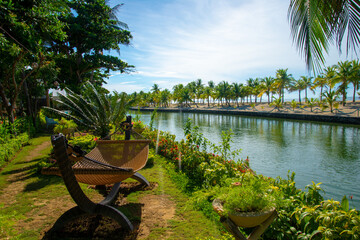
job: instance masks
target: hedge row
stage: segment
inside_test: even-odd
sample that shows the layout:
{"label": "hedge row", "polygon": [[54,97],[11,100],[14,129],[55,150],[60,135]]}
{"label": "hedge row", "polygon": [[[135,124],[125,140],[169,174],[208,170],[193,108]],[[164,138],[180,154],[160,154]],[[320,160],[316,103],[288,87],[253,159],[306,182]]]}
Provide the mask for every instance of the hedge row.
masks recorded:
{"label": "hedge row", "polygon": [[16,153],[21,147],[28,144],[29,142],[29,136],[27,133],[23,133],[17,136],[17,137],[9,139],[4,143],[0,145],[0,168],[2,168]]}

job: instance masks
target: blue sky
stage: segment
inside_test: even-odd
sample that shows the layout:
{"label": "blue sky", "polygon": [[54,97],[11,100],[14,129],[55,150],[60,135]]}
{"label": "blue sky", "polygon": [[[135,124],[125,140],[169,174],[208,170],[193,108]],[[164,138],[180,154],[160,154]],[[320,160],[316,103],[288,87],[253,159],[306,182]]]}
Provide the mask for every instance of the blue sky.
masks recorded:
{"label": "blue sky", "polygon": [[[135,66],[135,72],[128,74],[113,73],[104,87],[111,91],[115,90],[119,92],[149,91],[156,82],[162,89],[166,88],[171,90],[174,85],[181,83],[185,84],[200,78],[206,84],[211,80],[217,83],[223,81],[245,83],[248,78],[275,76],[276,69],[285,68],[297,79],[302,75],[308,75],[304,61],[293,45],[287,15],[289,0],[239,0],[159,0],[155,1],[143,0],[125,0],[119,1],[111,0],[111,6],[124,3],[118,14],[119,20],[127,23],[133,36],[131,46],[121,46],[121,59]],[[335,64],[339,61],[347,59],[344,51],[340,56],[334,47],[327,56],[326,66]],[[355,57],[350,55],[348,59]]]}

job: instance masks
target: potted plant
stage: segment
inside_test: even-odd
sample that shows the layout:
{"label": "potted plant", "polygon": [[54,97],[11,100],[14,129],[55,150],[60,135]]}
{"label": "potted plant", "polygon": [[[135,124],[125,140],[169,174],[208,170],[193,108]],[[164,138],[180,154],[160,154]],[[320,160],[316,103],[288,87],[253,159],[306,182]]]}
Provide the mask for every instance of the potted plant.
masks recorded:
{"label": "potted plant", "polygon": [[281,204],[282,196],[281,192],[279,191],[277,187],[271,185],[270,181],[261,176],[257,176],[250,172],[245,172],[240,179],[230,179],[226,187],[222,187],[213,202],[213,209],[222,216],[228,217],[230,219],[238,226],[243,227],[254,227],[259,225],[268,219],[272,215],[274,214],[276,207]]}

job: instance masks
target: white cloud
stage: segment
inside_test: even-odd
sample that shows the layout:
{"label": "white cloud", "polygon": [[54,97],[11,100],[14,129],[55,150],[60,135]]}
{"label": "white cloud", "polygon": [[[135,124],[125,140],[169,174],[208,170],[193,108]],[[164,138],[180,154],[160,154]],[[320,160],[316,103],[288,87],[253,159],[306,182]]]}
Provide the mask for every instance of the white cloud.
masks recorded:
{"label": "white cloud", "polygon": [[[201,78],[205,82],[212,80],[216,83],[224,80],[232,82],[239,81],[244,81],[250,77],[257,77],[274,76],[277,69],[282,68],[289,68],[289,73],[296,75],[306,75],[305,64],[292,44],[287,16],[288,1],[280,0],[269,1],[265,0],[238,1],[226,0],[221,1],[209,0],[180,0],[153,2],[125,0],[124,10],[127,18],[125,20],[129,25],[134,37],[132,48],[125,48],[124,52],[130,64],[134,64],[138,71],[132,75],[137,76],[140,86],[145,86],[149,89],[157,80],[161,88],[169,88],[168,83],[185,83]],[[337,55],[331,55],[328,59],[329,64],[336,63],[339,59]]]}

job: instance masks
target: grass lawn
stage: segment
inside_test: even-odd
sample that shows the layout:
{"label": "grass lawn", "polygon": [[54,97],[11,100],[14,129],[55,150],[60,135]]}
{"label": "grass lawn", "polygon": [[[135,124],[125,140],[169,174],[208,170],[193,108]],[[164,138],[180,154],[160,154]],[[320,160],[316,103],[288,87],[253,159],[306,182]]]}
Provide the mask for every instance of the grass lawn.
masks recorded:
{"label": "grass lawn", "polygon": [[[151,187],[144,188],[134,181],[125,181],[115,204],[130,220],[134,225],[136,230],[130,234],[125,234],[121,227],[109,219],[93,220],[97,217],[76,220],[75,223],[69,223],[64,229],[64,236],[61,232],[50,236],[52,226],[62,213],[75,205],[68,193],[60,177],[41,175],[39,171],[41,167],[39,163],[48,157],[51,149],[49,135],[31,139],[31,144],[23,148],[16,156],[0,173],[0,238],[23,239],[30,239],[53,238],[53,236],[61,236],[67,238],[89,238],[89,237],[127,239],[219,239],[222,235],[217,224],[206,218],[201,212],[194,210],[188,196],[181,192],[171,180],[165,166],[164,160],[157,155],[150,154],[154,164],[151,164],[139,172],[151,182]],[[89,187],[84,184],[80,184],[87,195],[95,202],[103,200],[104,192]]]}

